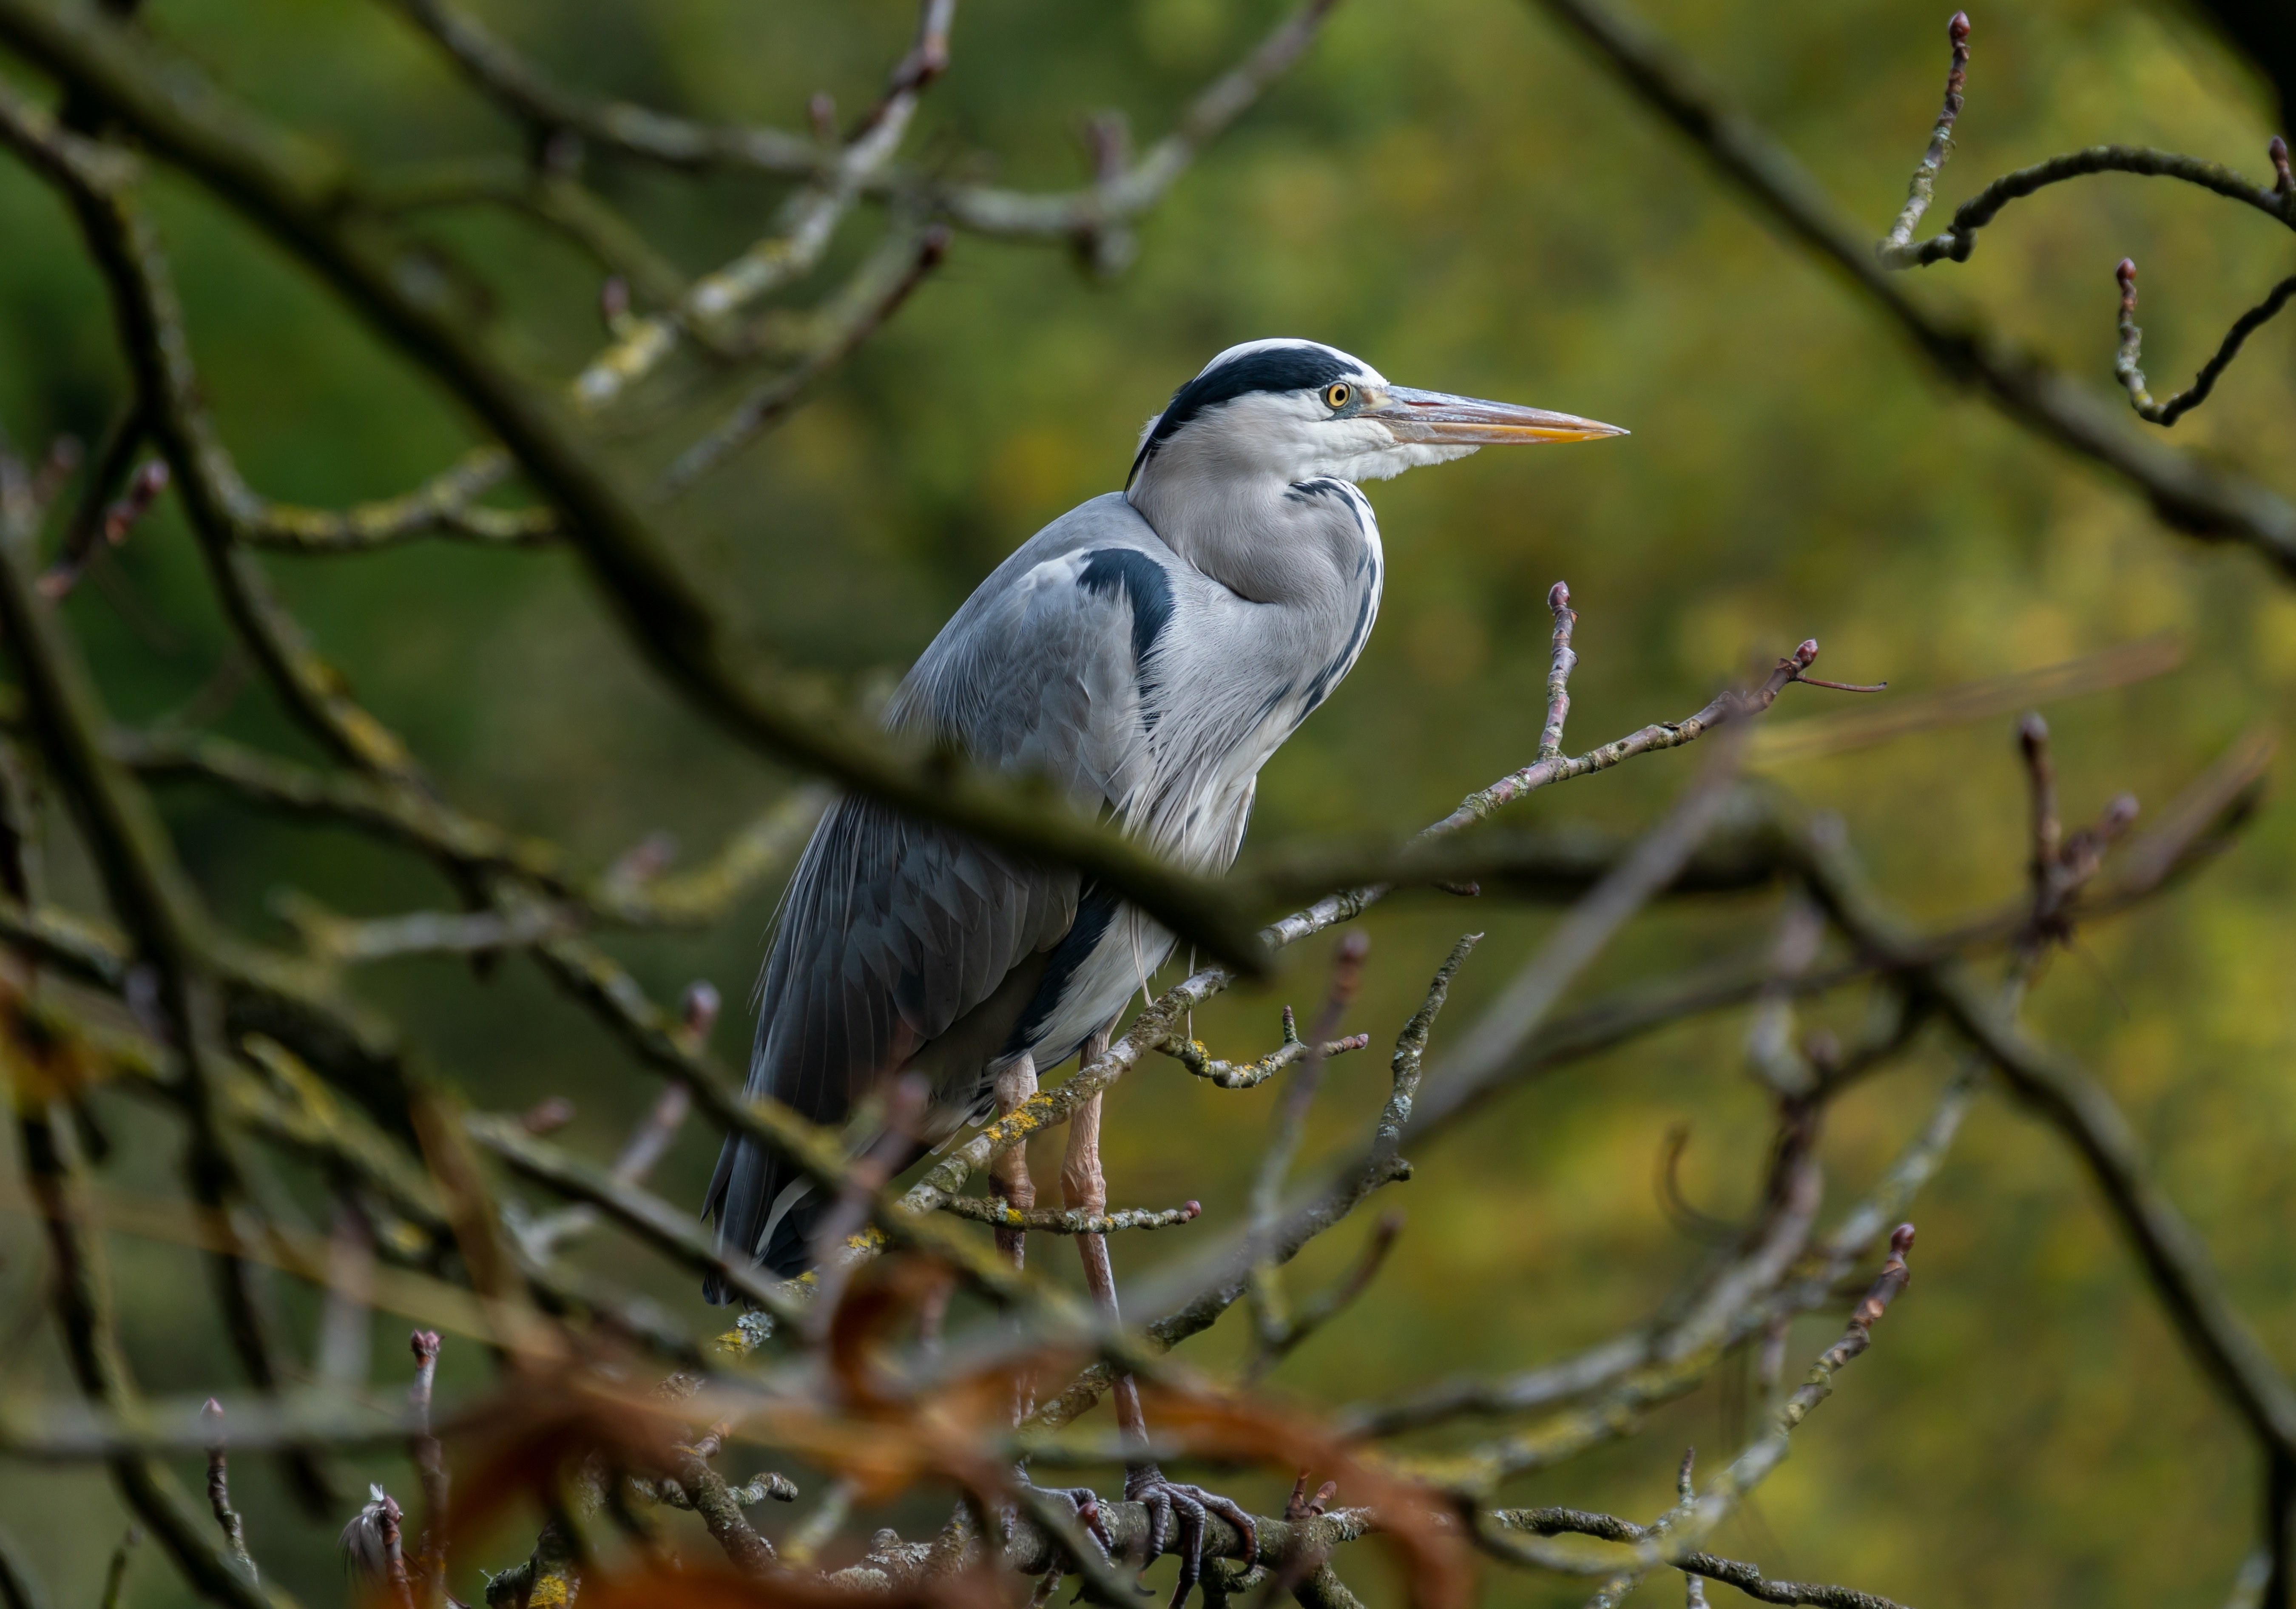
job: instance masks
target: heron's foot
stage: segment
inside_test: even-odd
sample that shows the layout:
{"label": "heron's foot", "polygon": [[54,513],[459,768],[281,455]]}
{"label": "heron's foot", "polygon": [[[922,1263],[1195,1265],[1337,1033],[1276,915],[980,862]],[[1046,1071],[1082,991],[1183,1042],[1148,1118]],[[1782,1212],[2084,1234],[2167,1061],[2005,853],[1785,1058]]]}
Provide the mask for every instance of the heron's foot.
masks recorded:
{"label": "heron's foot", "polygon": [[1248,1570],[1258,1560],[1258,1530],[1251,1516],[1231,1499],[1196,1486],[1166,1480],[1153,1463],[1128,1466],[1124,1488],[1126,1498],[1144,1505],[1148,1524],[1145,1565],[1169,1549],[1180,1559],[1180,1576],[1168,1609],[1179,1609],[1201,1577],[1208,1516],[1216,1515],[1237,1531],[1244,1543],[1243,1566]]}
{"label": "heron's foot", "polygon": [[[1092,1488],[1082,1487],[1065,1489],[1037,1487],[1023,1479],[1017,1483],[1054,1505],[1065,1505],[1071,1510],[1078,1525],[1098,1547],[1104,1560],[1113,1563],[1115,1543],[1098,1495]],[[1047,1573],[1056,1577],[1058,1570]]]}

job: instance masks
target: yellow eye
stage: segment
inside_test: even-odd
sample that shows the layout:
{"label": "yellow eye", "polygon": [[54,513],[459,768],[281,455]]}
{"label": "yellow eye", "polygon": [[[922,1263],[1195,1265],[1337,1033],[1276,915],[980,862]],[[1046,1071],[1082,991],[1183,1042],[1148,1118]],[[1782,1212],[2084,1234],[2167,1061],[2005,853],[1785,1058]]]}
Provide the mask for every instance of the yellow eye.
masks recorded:
{"label": "yellow eye", "polygon": [[1328,386],[1324,395],[1324,398],[1329,407],[1336,411],[1345,406],[1352,396],[1352,388],[1345,382],[1336,382]]}

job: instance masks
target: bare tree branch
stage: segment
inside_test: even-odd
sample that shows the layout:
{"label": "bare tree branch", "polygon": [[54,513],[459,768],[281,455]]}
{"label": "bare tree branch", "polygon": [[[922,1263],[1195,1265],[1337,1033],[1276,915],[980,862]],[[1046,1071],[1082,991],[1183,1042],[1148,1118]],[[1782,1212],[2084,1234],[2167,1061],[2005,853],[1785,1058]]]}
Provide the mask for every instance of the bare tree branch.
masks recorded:
{"label": "bare tree branch", "polygon": [[2120,287],[2119,325],[2120,342],[2114,372],[2128,393],[2133,408],[2146,421],[2167,427],[2205,400],[2251,334],[2275,316],[2296,294],[2296,275],[2283,280],[2257,305],[2236,318],[2216,353],[2202,365],[2191,386],[2161,403],[2152,400],[2140,364],[2142,332],[2135,321],[2137,299],[2136,268],[2132,260],[2123,259],[2115,272]]}
{"label": "bare tree branch", "polygon": [[[36,0],[0,0],[0,39],[98,101],[333,283],[388,339],[446,383],[492,427],[530,479],[566,514],[570,533],[618,617],[650,660],[702,710],[747,740],[920,817],[947,821],[992,843],[1074,865],[1231,964],[1256,973],[1264,956],[1210,882],[1175,872],[1152,852],[1061,801],[947,756],[926,755],[829,707],[813,690],[782,677],[768,696],[729,663],[718,622],[588,445],[553,403],[516,379],[447,308],[419,299],[333,201],[347,178],[186,75],[156,60],[149,42],[113,23],[50,12]],[[11,92],[0,93],[0,136],[76,200],[94,245],[108,249],[126,318],[144,290],[119,270],[140,263],[147,278],[156,259],[117,158],[58,128],[45,113]],[[235,562],[217,568],[217,580],[239,603],[241,629],[289,659],[299,644],[278,639],[257,578]],[[331,710],[304,709],[338,743],[364,742],[389,759],[381,736],[340,722]],[[182,342],[130,325],[127,344],[136,355],[180,354]],[[205,436],[175,441],[169,456],[181,474],[209,460]],[[167,395],[187,398],[185,376],[170,372]],[[305,678],[283,666],[282,686]]]}
{"label": "bare tree branch", "polygon": [[1702,82],[1649,28],[1607,0],[1536,0],[1541,8],[1586,41],[1639,100],[1687,138],[1792,241],[1836,269],[1881,308],[1943,379],[1984,395],[2010,417],[2036,433],[2115,472],[2147,498],[2163,521],[2188,535],[2251,546],[2288,576],[2296,576],[2296,505],[2259,484],[2144,439],[2115,423],[2102,401],[2030,355],[2012,349],[1976,326],[1932,315],[1907,297],[1800,164],[1766,133]]}
{"label": "bare tree branch", "polygon": [[810,176],[824,164],[824,154],[810,138],[776,129],[701,124],[626,102],[588,102],[553,83],[471,14],[440,0],[390,0],[392,7],[434,40],[478,90],[527,124],[537,147],[560,133],[571,133],[599,147],[631,157],[685,168],[732,164],[792,176]]}

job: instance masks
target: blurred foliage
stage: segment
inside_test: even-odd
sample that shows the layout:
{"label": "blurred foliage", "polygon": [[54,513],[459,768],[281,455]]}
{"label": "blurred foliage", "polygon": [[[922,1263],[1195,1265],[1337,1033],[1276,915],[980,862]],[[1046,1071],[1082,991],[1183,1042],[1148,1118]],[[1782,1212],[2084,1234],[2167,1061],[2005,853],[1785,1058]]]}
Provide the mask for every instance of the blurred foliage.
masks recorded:
{"label": "blurred foliage", "polygon": [[[1254,839],[1415,826],[1518,763],[1536,743],[1546,643],[1542,596],[1566,576],[1581,614],[1572,748],[1696,708],[1723,681],[1814,635],[1825,673],[1919,691],[2167,630],[2190,647],[2185,668],[2145,685],[2052,710],[2070,815],[2116,792],[2161,802],[2242,728],[2296,713],[2296,595],[2247,555],[2199,547],[2158,527],[2119,485],[1943,393],[1823,271],[1765,234],[1568,42],[1505,0],[1343,6],[1308,58],[1141,230],[1136,265],[1100,284],[1060,252],[968,239],[891,325],[778,434],[705,483],[671,514],[689,561],[756,640],[857,679],[895,674],[1005,552],[1072,503],[1119,483],[1134,433],[1177,382],[1233,341],[1309,334],[1360,353],[1397,381],[1569,408],[1636,432],[1600,450],[1493,455],[1376,489],[1390,560],[1382,619],[1345,689],[1267,769]],[[2214,1601],[2252,1539],[2251,1455],[2186,1361],[2062,1148],[2002,1102],[1982,1107],[1917,1213],[1915,1285],[1785,1466],[1718,1542],[1775,1574],[1846,1581],[1915,1604],[2182,1605]],[[1685,1187],[1709,1211],[1745,1210],[1759,1178],[1766,1113],[1720,1018],[1521,1093],[1443,1146],[1385,1204],[1411,1215],[1357,1320],[1308,1344],[1275,1377],[1316,1400],[1347,1400],[1456,1371],[1520,1367],[1638,1319],[1701,1250],[1668,1227],[1651,1186],[1670,1125],[1693,1124]],[[283,590],[367,700],[472,807],[561,839],[597,860],[667,826],[696,854],[787,780],[770,774],[672,703],[620,642],[569,560],[430,545],[375,557],[273,562]],[[2225,865],[2136,917],[2089,933],[2039,992],[2032,1019],[2101,1072],[2269,1345],[2295,1356],[2296,838],[2274,809]],[[160,201],[198,352],[226,432],[258,487],[324,504],[397,491],[447,461],[463,423],[288,263],[174,182]],[[2128,177],[2054,189],[2014,212],[1963,268],[1931,269],[1916,289],[1974,308],[2099,388],[2110,388],[2114,264],[2144,265],[2147,363],[2181,385],[2226,323],[2287,267],[2284,237],[2194,192]],[[2103,0],[2038,0],[1977,13],[1970,107],[1941,191],[1948,206],[1974,185],[2045,152],[2107,140],[2165,144],[2260,171],[2267,96],[2182,12]],[[1075,183],[1086,112],[1119,105],[1147,138],[1276,13],[1266,4],[972,0],[913,150],[996,152],[1012,183]],[[1944,57],[1940,9],[1909,0],[1647,8],[1878,233],[1931,121]],[[723,115],[799,123],[806,95],[864,105],[913,25],[904,0],[757,7],[732,0],[600,8],[515,0],[487,13],[569,82]],[[512,149],[516,135],[376,7],[162,0],[152,25],[274,113],[377,160]],[[2008,895],[2021,872],[2021,807],[2007,722],[1940,733],[1806,766],[1783,780],[1837,809],[1894,893],[1939,918]],[[607,1152],[652,1094],[528,966],[475,978],[442,961],[364,974],[475,1103],[571,1096],[571,1137]],[[0,166],[0,416],[20,440],[69,430],[94,440],[123,390],[98,288],[58,207],[29,177]],[[192,697],[216,672],[225,637],[174,510],[139,529],[67,605],[116,709],[148,718]],[[165,797],[191,863],[218,907],[283,942],[266,893],[288,885],[370,914],[450,902],[422,864],[336,833],[277,824],[206,792]],[[1117,1204],[1192,1197],[1232,1221],[1271,1093],[1233,1094],[1168,1064],[1136,1071],[1113,1097],[1106,1151]],[[506,337],[537,372],[562,372],[595,346],[596,271],[512,219],[442,214],[424,226],[492,288]],[[1349,1027],[1391,1034],[1461,925],[1492,931],[1454,995],[1456,1029],[1548,918],[1453,901],[1399,902],[1370,925],[1371,979]],[[1722,1383],[1657,1416],[1644,1438],[1525,1484],[1519,1501],[1566,1501],[1645,1517],[1666,1506],[1681,1445],[1722,1457],[1745,1424],[1744,1394]],[[232,1375],[188,1252],[124,1241],[115,1252],[135,1367],[151,1391],[208,1390]],[[124,1520],[100,1475],[0,1466],[0,1511],[62,1602],[89,1603]],[[752,179],[606,169],[610,191],[690,269],[722,259],[763,230],[775,192]],[[2269,328],[2178,439],[2259,470],[2290,464],[2296,326]],[[1837,1202],[1849,1199],[1918,1121],[1944,1069],[1938,1057],[1863,1089],[1834,1110],[1824,1152]],[[272,1470],[236,1472],[251,1544],[308,1601],[340,1597],[333,1526],[298,1519]],[[661,993],[706,975],[739,1002],[761,955],[769,893],[715,931],[619,946]],[[1648,920],[1602,968],[1611,980],[1760,941],[1765,901],[1675,910]],[[0,1216],[0,1365],[12,1383],[64,1376],[34,1305],[42,1273],[27,1220]],[[1689,774],[1674,759],[1574,784],[1529,807],[1537,819],[1645,820]],[[1275,1042],[1275,1006],[1320,993],[1318,955],[1290,960],[1276,989],[1219,1001],[1194,1027],[1224,1055],[1256,1055]],[[127,1104],[111,1105],[116,1187],[174,1188],[172,1145]],[[1385,1070],[1374,1055],[1335,1063],[1316,1132],[1356,1131]],[[660,440],[722,401],[706,374],[644,405]],[[698,1327],[699,1295],[610,1239],[597,1264],[654,1285]],[[697,1202],[716,1147],[690,1131],[656,1178]],[[223,725],[305,753],[258,688]],[[184,1589],[154,1556],[131,1572],[127,1602],[182,1602]],[[1585,1589],[1495,1575],[1490,1604],[1573,1602]],[[378,1321],[377,1390],[403,1379],[401,1326]],[[1368,1221],[1319,1245],[1300,1288],[1350,1257]],[[1187,1233],[1115,1245],[1135,1276]],[[448,1348],[442,1391],[482,1375],[475,1348]],[[60,848],[59,892],[84,904],[93,884]],[[279,1301],[308,1335],[308,1302],[283,1282]]]}

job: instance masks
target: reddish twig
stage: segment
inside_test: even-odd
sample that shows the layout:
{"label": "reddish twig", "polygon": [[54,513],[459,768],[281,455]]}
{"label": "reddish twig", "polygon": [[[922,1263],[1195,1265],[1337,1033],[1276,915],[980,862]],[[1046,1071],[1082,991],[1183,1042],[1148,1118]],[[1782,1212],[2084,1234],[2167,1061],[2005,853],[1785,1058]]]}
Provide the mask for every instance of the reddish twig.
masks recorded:
{"label": "reddish twig", "polygon": [[413,1441],[413,1455],[423,1496],[424,1509],[416,1572],[425,1609],[435,1609],[446,1597],[446,1539],[448,1513],[449,1481],[439,1440],[430,1431],[434,1377],[442,1343],[438,1332],[419,1330],[411,1333],[408,1342],[416,1367],[407,1397],[416,1428]]}
{"label": "reddish twig", "polygon": [[54,564],[35,583],[43,595],[54,600],[70,594],[96,551],[98,541],[113,547],[123,545],[135,524],[146,515],[169,484],[170,472],[167,460],[156,458],[145,461],[130,478],[123,495],[105,507],[100,519],[68,533],[66,546]]}

